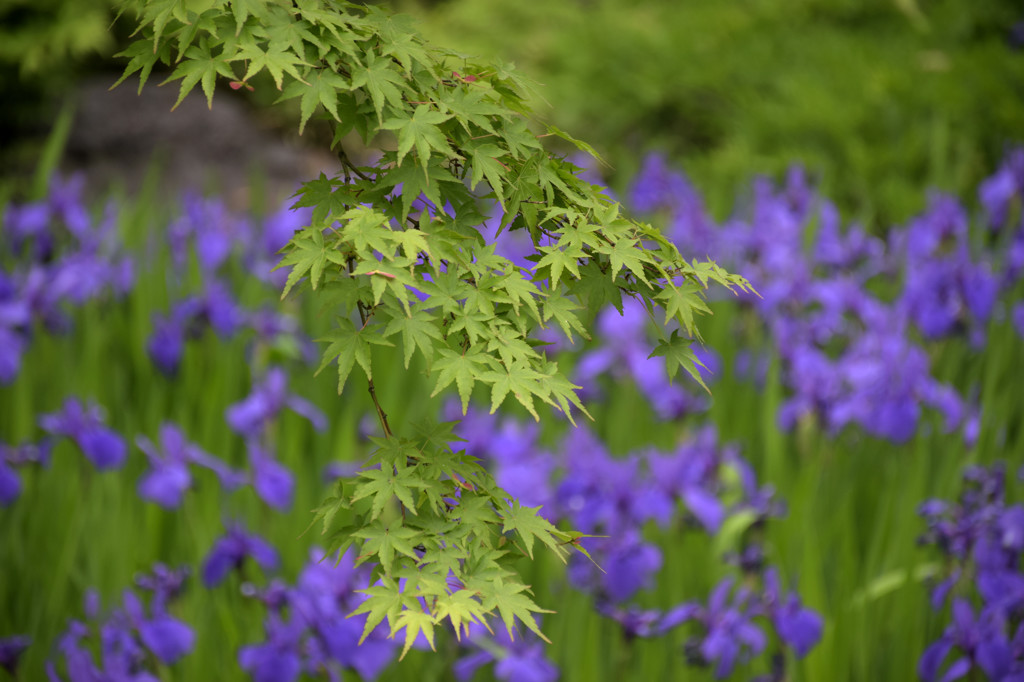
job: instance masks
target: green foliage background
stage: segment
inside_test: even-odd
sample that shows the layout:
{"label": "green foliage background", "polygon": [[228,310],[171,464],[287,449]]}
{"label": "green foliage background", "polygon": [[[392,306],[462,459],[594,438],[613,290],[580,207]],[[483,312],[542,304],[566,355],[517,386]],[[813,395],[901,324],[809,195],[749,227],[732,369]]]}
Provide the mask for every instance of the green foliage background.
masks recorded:
{"label": "green foliage background", "polygon": [[538,92],[551,106],[543,107],[555,125],[583,136],[613,163],[621,180],[631,177],[646,150],[658,150],[681,162],[720,215],[731,206],[735,191],[754,173],[780,174],[789,164],[804,163],[820,178],[823,189],[850,215],[880,226],[904,219],[922,205],[922,187],[935,186],[967,196],[987,170],[995,167],[1007,143],[1018,140],[1024,130],[1024,52],[1013,49],[1008,36],[1015,22],[1024,20],[1019,3],[990,0],[966,3],[953,0],[707,0],[583,1],[453,0],[437,3],[396,0],[396,6],[417,16],[419,30],[431,41],[478,55],[496,54],[543,84]]}

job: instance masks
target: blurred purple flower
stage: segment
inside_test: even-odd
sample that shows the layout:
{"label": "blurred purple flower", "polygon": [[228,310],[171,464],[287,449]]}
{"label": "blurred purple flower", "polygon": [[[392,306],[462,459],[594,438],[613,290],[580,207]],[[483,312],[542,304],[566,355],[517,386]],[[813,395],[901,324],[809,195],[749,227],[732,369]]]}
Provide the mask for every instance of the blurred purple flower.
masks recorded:
{"label": "blurred purple flower", "polygon": [[0,455],[0,506],[5,507],[10,505],[20,496],[21,490],[21,481],[14,469],[10,467],[5,458]]}
{"label": "blurred purple flower", "polygon": [[261,382],[255,385],[251,393],[243,400],[230,406],[226,413],[226,418],[232,429],[243,436],[254,437],[261,434],[267,423],[277,418],[278,414],[286,407],[309,420],[317,430],[323,430],[327,426],[326,418],[318,408],[308,401],[287,391],[287,376],[283,369],[276,367],[271,367]]}
{"label": "blurred purple flower", "polygon": [[797,595],[791,592],[783,597],[777,571],[771,567],[764,573],[764,589],[763,600],[768,614],[780,639],[793,648],[798,657],[803,657],[821,640],[824,623],[820,615],[813,611],[803,607]]}
{"label": "blurred purple flower", "polygon": [[733,582],[731,578],[725,578],[713,591],[706,606],[690,603],[681,604],[667,611],[661,625],[662,631],[667,631],[687,621],[696,621],[703,626],[703,635],[693,640],[687,648],[692,663],[698,665],[715,665],[715,678],[722,679],[729,676],[737,664],[761,653],[768,643],[763,631],[751,621],[753,614],[750,592],[744,588],[737,589],[730,604],[729,596]]}
{"label": "blurred purple flower", "polygon": [[[314,675],[333,668],[328,664],[332,661],[356,671],[363,680],[375,680],[394,659],[395,643],[384,635],[386,628],[376,627],[363,643],[359,644],[366,621],[365,615],[353,618],[347,617],[366,597],[357,591],[368,587],[371,570],[365,566],[355,569],[351,553],[346,553],[336,562],[333,557],[323,557],[321,552],[313,550],[294,587],[276,581],[263,590],[243,586],[243,591],[260,599],[271,611],[265,625],[267,640],[263,643],[244,647],[240,654],[240,664],[257,680],[287,678],[301,670]],[[282,619],[286,608],[291,620]],[[261,661],[268,672],[264,674],[260,669]]]}
{"label": "blurred purple flower", "polygon": [[127,446],[122,436],[104,425],[101,408],[91,402],[87,408],[77,398],[67,398],[60,412],[42,415],[39,419],[40,427],[54,435],[68,437],[75,441],[86,457],[100,470],[120,468],[124,463],[127,453]]}
{"label": "blurred purple flower", "polygon": [[168,665],[172,664],[191,651],[195,642],[195,636],[191,628],[184,623],[168,615],[160,609],[151,609],[151,614],[147,617],[142,603],[132,591],[125,591],[123,598],[124,608],[131,622],[137,630],[142,643],[162,662]]}
{"label": "blurred purple flower", "polygon": [[990,227],[994,229],[1002,227],[1006,220],[1009,205],[1014,196],[1020,196],[1024,190],[1024,148],[1011,150],[997,171],[980,184],[978,191],[978,195],[988,217]]}
{"label": "blurred purple flower", "polygon": [[242,646],[238,654],[238,661],[241,668],[250,674],[255,682],[291,682],[299,677],[302,671],[302,660],[299,654],[299,642],[304,629],[301,622],[294,618],[289,622],[284,622],[272,613],[266,624],[267,640],[264,644]]}
{"label": "blurred purple flower", "polygon": [[506,682],[555,682],[559,677],[559,669],[545,657],[543,644],[532,632],[528,632],[514,639],[504,627],[493,627],[493,634],[487,632],[483,626],[474,623],[470,628],[470,635],[463,639],[463,647],[470,649],[470,654],[456,661],[453,670],[456,679],[460,682],[465,682],[471,679],[479,668],[490,663],[495,662],[494,678]]}
{"label": "blurred purple flower", "polygon": [[240,569],[246,558],[250,557],[265,570],[275,570],[279,564],[279,558],[276,549],[266,541],[254,534],[247,533],[237,526],[232,526],[216,541],[204,560],[202,568],[202,581],[207,588],[212,588],[224,580],[231,571]]}
{"label": "blurred purple flower", "polygon": [[16,677],[16,673],[19,661],[23,653],[30,645],[32,641],[30,637],[23,635],[14,635],[0,638],[0,667],[7,671],[12,677]]}
{"label": "blurred purple flower", "polygon": [[291,507],[294,494],[294,477],[289,469],[275,460],[271,454],[252,439],[247,442],[250,466],[252,471],[252,483],[257,493],[262,500],[272,507],[279,510],[285,510]]}
{"label": "blurred purple flower", "polygon": [[[147,610],[136,594],[129,590],[124,591],[122,605],[105,616],[100,613],[98,598],[91,589],[86,596],[85,613],[99,634],[102,669],[97,666],[93,658],[92,647],[81,642],[91,636],[90,627],[85,623],[74,621],[69,622],[68,628],[58,641],[58,651],[62,654],[69,679],[73,682],[158,682],[159,678],[147,669],[154,657],[166,665],[172,665],[194,649],[195,635],[189,626],[166,613],[166,602],[178,592],[156,593]],[[47,665],[47,674],[50,680],[60,680],[55,662],[51,660]],[[177,574],[159,566],[156,573]],[[151,578],[143,576],[138,581],[145,582]],[[153,580],[161,580],[155,573]]]}
{"label": "blurred purple flower", "polygon": [[187,442],[180,428],[170,423],[161,425],[160,438],[162,454],[145,436],[137,436],[136,443],[149,459],[151,467],[138,482],[138,489],[140,497],[158,504],[166,509],[173,509],[180,506],[185,492],[191,487],[192,478],[189,466],[193,464],[203,466],[212,470],[217,474],[225,488],[232,489],[240,485],[244,475],[232,470],[219,460],[204,452],[194,444]]}
{"label": "blurred purple flower", "polygon": [[23,443],[17,446],[10,446],[0,441],[0,507],[12,504],[21,493],[21,481],[16,469],[31,465],[47,467],[49,463],[51,444],[49,440],[45,439],[37,443]]}
{"label": "blurred purple flower", "polygon": [[928,647],[919,659],[918,674],[925,682],[936,680],[943,662],[955,647],[961,655],[948,666],[941,680],[954,680],[964,676],[976,665],[992,680],[1005,680],[1011,671],[1013,656],[1010,644],[996,619],[989,612],[983,611],[976,620],[970,603],[962,599],[954,599],[952,609],[953,621],[942,636]]}

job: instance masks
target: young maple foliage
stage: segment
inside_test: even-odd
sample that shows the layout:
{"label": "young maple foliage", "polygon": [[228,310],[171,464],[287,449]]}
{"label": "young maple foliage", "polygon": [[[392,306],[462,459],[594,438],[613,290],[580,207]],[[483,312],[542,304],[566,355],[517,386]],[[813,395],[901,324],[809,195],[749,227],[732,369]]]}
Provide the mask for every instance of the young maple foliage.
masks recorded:
{"label": "young maple foliage", "polygon": [[[587,415],[574,386],[532,337],[537,330],[556,324],[570,338],[587,335],[579,314],[633,297],[685,330],[663,338],[652,353],[664,355],[672,375],[681,368],[700,380],[690,342],[699,336],[693,316],[707,311],[703,293],[709,284],[752,291],[747,281],[708,262],[688,262],[656,228],[621,216],[619,205],[579,175],[581,169],[545,149],[540,138],[553,135],[596,157],[591,146],[533,118],[525,97],[526,82],[508,65],[465,56],[424,42],[407,19],[374,7],[324,0],[128,0],[125,8],[138,16],[139,30],[122,56],[130,59],[119,83],[138,72],[140,92],[158,62],[175,67],[166,82],[180,81],[179,103],[198,84],[211,106],[217,79],[245,84],[266,70],[283,100],[299,99],[299,133],[318,111],[334,123],[334,146],[344,170],[334,177],[322,175],[302,186],[295,206],[313,207],[311,224],[295,234],[284,250],[280,266],[291,268],[283,293],[307,287],[338,316],[320,368],[336,362],[341,393],[356,367],[364,374],[386,438],[354,480],[340,480],[315,514],[330,537],[328,555],[355,546],[359,563],[372,561],[378,578],[355,614],[368,613],[365,635],[387,618],[392,636],[405,629],[405,654],[421,631],[432,645],[434,628],[447,619],[458,633],[496,613],[511,632],[516,619],[542,637],[532,614],[540,611],[513,567],[516,558],[532,555],[536,539],[564,561],[570,549],[581,550],[579,533],[561,531],[503,491],[477,460],[451,448],[450,425],[411,425],[407,437],[394,434],[373,387],[373,348],[401,343],[406,369],[418,353],[434,383],[432,397],[454,385],[464,412],[477,385],[490,390],[492,413],[511,395],[537,419],[543,402],[573,420],[573,409]],[[499,255],[479,230],[497,203],[503,214],[500,229],[528,232],[536,249],[529,269]],[[341,142],[352,133],[382,152],[373,166],[351,163]]]}

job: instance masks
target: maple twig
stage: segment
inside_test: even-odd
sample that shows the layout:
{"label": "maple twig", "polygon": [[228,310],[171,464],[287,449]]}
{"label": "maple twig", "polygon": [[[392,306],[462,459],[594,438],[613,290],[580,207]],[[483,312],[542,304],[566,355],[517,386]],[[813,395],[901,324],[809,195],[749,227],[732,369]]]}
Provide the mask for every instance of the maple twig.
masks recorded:
{"label": "maple twig", "polygon": [[[389,424],[387,415],[383,409],[378,399],[376,392],[374,383],[372,378],[368,376],[368,391],[375,408],[376,413],[386,438],[390,439],[393,435]],[[369,317],[362,302],[360,300],[357,305],[362,327],[365,327]],[[354,270],[354,259],[349,258],[348,266],[350,273]]]}

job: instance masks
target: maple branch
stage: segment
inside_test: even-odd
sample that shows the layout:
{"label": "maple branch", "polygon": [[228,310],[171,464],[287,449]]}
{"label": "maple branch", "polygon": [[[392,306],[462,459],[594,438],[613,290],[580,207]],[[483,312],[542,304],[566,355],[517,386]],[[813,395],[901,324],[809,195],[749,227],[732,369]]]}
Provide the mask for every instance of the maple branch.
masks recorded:
{"label": "maple branch", "polygon": [[[373,379],[368,376],[368,391],[375,408],[376,413],[386,438],[391,439],[393,435],[389,424],[387,415],[384,411],[379,401],[377,396]],[[358,300],[357,305],[362,327],[365,327],[369,317],[362,302]],[[349,258],[348,263],[350,274],[355,269],[355,262],[353,258]]]}

